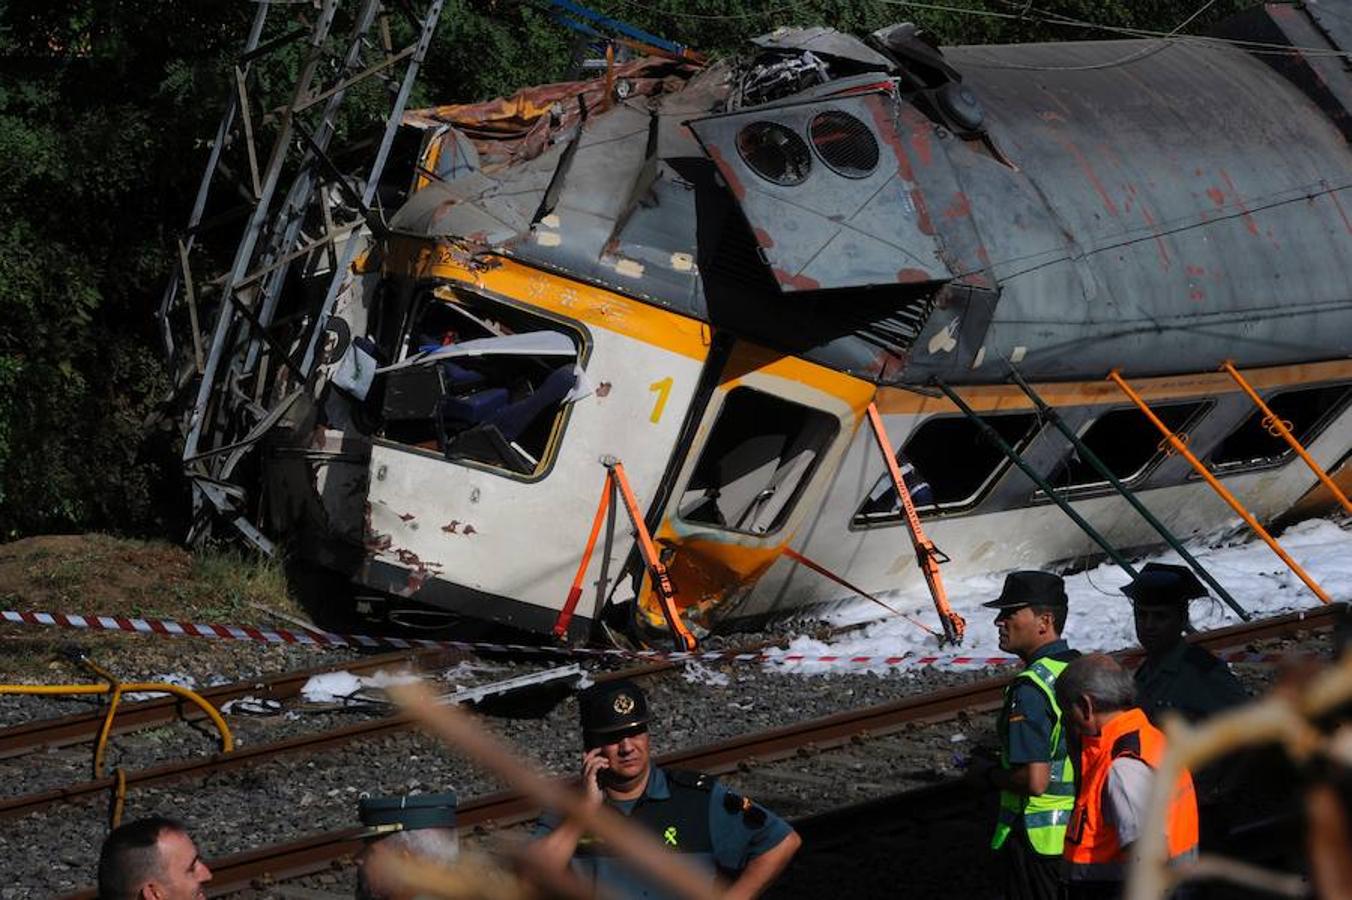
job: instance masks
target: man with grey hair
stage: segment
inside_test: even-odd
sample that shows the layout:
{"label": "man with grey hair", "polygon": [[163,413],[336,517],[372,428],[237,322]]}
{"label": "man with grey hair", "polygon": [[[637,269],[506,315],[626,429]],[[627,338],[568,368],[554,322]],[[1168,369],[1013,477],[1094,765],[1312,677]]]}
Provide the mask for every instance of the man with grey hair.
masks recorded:
{"label": "man with grey hair", "polygon": [[381,797],[363,797],[359,802],[359,819],[367,829],[367,846],[358,858],[358,874],[357,897],[361,900],[378,900],[399,896],[392,886],[386,884],[365,865],[374,848],[378,844],[382,853],[391,853],[402,859],[413,859],[446,867],[455,863],[459,856],[458,834],[455,828],[457,799],[454,792],[436,794],[400,795]]}
{"label": "man with grey hair", "polygon": [[200,857],[194,843],[181,823],[169,818],[155,816],[126,823],[113,830],[105,840],[101,849],[98,870],[99,897],[103,900],[203,900],[205,896],[203,885],[211,880],[212,874]]}
{"label": "man with grey hair", "polygon": [[[1068,896],[1074,900],[1119,897],[1128,865],[1134,856],[1133,848],[1147,826],[1146,813],[1156,771],[1162,763],[1166,747],[1165,737],[1135,704],[1135,684],[1132,674],[1107,655],[1086,656],[1070,663],[1059,676],[1054,687],[1068,726],[1080,736],[1079,786],[1067,834],[1064,854],[1067,862]],[[1190,773],[1183,771],[1177,779],[1164,823],[1170,862],[1197,856],[1198,820],[1196,798]]]}

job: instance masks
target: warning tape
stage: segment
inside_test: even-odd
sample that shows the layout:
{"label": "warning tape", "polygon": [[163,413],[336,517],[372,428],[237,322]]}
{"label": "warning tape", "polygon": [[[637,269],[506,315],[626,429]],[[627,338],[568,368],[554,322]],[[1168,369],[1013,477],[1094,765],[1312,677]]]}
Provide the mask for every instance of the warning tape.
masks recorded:
{"label": "warning tape", "polygon": [[[737,650],[693,651],[626,650],[615,648],[576,648],[520,644],[407,638],[334,633],[313,629],[262,629],[257,627],[130,617],[2,610],[0,620],[13,623],[96,631],[116,631],[179,637],[330,647],[415,649],[424,648],[460,650],[475,653],[519,653],[563,657],[585,657],[656,661],[743,662],[793,666],[809,664],[837,664],[890,667],[934,666],[938,665],[994,667],[1019,663],[1018,657],[946,654],[855,655],[841,654],[811,654]],[[1216,654],[1226,663],[1269,664],[1294,659],[1290,654],[1255,653],[1241,650]]]}

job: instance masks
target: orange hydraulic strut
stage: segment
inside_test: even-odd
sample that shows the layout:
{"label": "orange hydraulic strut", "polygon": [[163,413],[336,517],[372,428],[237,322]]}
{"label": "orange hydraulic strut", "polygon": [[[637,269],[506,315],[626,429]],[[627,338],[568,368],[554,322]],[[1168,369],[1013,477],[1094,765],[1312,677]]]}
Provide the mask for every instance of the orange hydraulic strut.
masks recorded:
{"label": "orange hydraulic strut", "polygon": [[658,594],[662,611],[675,640],[677,649],[683,651],[694,651],[698,642],[681,619],[675,605],[675,591],[666,568],[661,559],[643,518],[621,462],[613,457],[606,457],[601,460],[607,471],[602,497],[583,556],[564,606],[552,630],[556,636],[564,635],[581,593],[581,583],[590,560],[613,489],[618,488],[623,500],[623,504],[634,528],[641,555],[651,576],[654,589]]}
{"label": "orange hydraulic strut", "polygon": [[1188,448],[1185,443],[1158,418],[1144,401],[1114,369],[1108,376],[1161,432],[1171,447],[1188,461],[1194,469],[1213,489],[1318,597],[1324,603],[1332,603],[1331,599],[1321,586],[1299,565],[1261,525],[1257,520],[1214,476]]}
{"label": "orange hydraulic strut", "polygon": [[615,483],[612,473],[607,470],[600,502],[594,520],[581,560],[564,605],[553,627],[553,633],[558,639],[565,636],[581,594],[583,580],[591,558],[614,491]]}
{"label": "orange hydraulic strut", "polygon": [[1275,414],[1258,395],[1231,362],[1227,361],[1221,367],[1244,391],[1264,415],[1262,424],[1271,433],[1282,438],[1300,457],[1318,478],[1332,493],[1347,512],[1352,513],[1352,502],[1316,461],[1312,458],[1290,430],[1290,425]]}
{"label": "orange hydraulic strut", "polygon": [[924,532],[908,489],[905,484],[892,447],[875,404],[871,402],[866,410],[874,435],[901,503],[917,558],[933,599],[947,640],[955,644],[961,642],[965,633],[965,620],[952,609],[948,602],[939,568],[940,562],[947,562],[947,557],[942,554]]}
{"label": "orange hydraulic strut", "polygon": [[661,606],[676,643],[677,650],[692,651],[696,649],[697,641],[681,619],[675,605],[675,591],[666,568],[661,559],[643,518],[621,462],[613,457],[602,459],[618,488],[636,534],[641,554],[651,575],[654,588],[658,593]]}

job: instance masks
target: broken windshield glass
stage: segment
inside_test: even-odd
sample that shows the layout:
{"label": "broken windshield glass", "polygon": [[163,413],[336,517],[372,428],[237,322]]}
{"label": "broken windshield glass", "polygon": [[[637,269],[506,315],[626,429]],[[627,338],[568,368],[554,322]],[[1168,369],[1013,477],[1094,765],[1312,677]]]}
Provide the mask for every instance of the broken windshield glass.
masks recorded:
{"label": "broken windshield glass", "polygon": [[588,393],[579,357],[580,337],[556,322],[475,295],[442,287],[423,295],[415,307],[396,362],[378,370],[373,398],[380,411],[381,436],[393,442],[442,455],[446,458],[529,476],[543,471],[568,405]]}

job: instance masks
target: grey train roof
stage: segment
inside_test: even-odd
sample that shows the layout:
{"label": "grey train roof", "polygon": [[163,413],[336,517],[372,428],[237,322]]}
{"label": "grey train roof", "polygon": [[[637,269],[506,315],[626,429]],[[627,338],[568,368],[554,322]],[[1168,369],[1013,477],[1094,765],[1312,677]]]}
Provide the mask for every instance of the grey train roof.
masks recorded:
{"label": "grey train roof", "polygon": [[[671,309],[812,360],[880,382],[920,384],[936,375],[957,383],[1002,381],[1012,363],[1039,379],[1099,378],[1114,366],[1136,376],[1212,369],[1228,358],[1248,367],[1342,357],[1352,352],[1352,159],[1347,130],[1352,78],[1335,53],[1258,57],[1218,42],[1121,41],[966,47],[884,56],[854,39],[822,29],[776,31],[753,64],[718,64],[696,74],[680,92],[632,99],[590,119],[533,160],[427,187],[413,196],[391,224],[399,231],[459,239]],[[1266,7],[1232,28],[1305,47],[1346,48],[1343,37],[1291,8]],[[800,77],[808,86],[783,96],[753,97],[747,75],[772,72],[769,84]],[[802,76],[804,64],[818,65],[821,76]]]}

